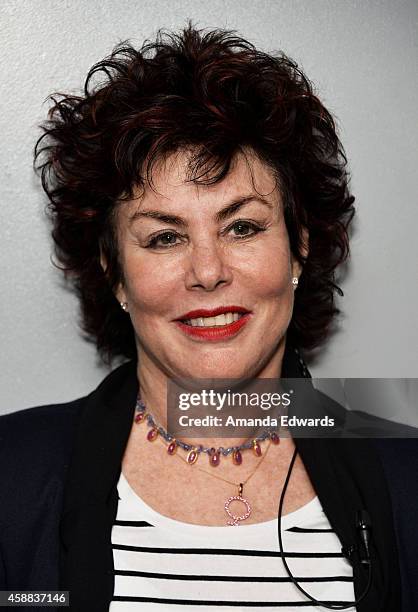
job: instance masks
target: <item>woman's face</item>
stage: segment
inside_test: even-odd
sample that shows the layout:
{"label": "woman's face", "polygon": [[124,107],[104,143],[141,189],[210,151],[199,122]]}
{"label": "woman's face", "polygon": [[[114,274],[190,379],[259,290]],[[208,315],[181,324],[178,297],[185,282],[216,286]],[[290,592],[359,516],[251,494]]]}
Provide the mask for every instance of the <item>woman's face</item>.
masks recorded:
{"label": "woman's face", "polygon": [[[293,276],[299,276],[300,267],[291,255],[281,199],[272,170],[254,155],[237,155],[229,173],[221,182],[206,187],[186,181],[187,152],[178,152],[157,167],[153,173],[154,191],[149,187],[134,200],[121,204],[116,213],[117,232],[123,281],[117,292],[118,301],[126,302],[135,332],[140,367],[144,363],[174,377],[233,378],[277,376],[280,369],[286,331],[291,320],[294,297]],[[193,312],[202,309],[209,312]]]}

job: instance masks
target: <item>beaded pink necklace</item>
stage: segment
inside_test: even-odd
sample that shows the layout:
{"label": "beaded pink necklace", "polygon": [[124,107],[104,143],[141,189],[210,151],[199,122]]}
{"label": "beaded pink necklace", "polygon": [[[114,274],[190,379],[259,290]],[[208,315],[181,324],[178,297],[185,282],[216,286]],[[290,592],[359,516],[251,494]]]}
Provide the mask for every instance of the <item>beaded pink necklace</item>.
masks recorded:
{"label": "beaded pink necklace", "polygon": [[[280,443],[280,437],[276,431],[266,430],[259,436],[241,445],[227,448],[220,447],[216,448],[199,445],[193,446],[176,439],[161,426],[157,426],[151,414],[147,413],[144,402],[139,397],[136,404],[136,412],[134,420],[137,425],[146,422],[150,428],[146,436],[148,441],[153,442],[158,438],[165,440],[168,455],[175,455],[178,447],[188,453],[185,459],[178,455],[181,460],[190,465],[195,464],[200,454],[205,453],[209,456],[209,465],[216,468],[220,463],[221,455],[226,456],[231,455],[233,464],[238,466],[242,464],[242,451],[252,449],[255,455],[262,458],[253,471],[244,482],[236,483],[199,468],[197,469],[211,476],[238,487],[237,495],[230,496],[224,503],[224,509],[229,518],[227,525],[237,526],[249,517],[252,511],[251,505],[243,495],[243,487],[255,473],[265,458],[271,443],[276,445]],[[233,514],[230,508],[232,502],[244,503],[245,511],[242,515]],[[266,451],[263,455],[260,443],[268,439],[269,443]]]}

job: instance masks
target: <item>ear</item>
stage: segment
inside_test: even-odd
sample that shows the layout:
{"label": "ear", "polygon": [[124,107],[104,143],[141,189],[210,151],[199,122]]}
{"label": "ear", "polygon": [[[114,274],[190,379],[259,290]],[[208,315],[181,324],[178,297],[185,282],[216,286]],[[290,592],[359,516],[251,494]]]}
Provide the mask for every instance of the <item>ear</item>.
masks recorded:
{"label": "ear", "polygon": [[[301,252],[305,262],[309,253],[309,233],[307,228],[303,226],[302,233],[302,237]],[[299,278],[302,272],[303,268],[302,264],[292,255],[292,276]]]}
{"label": "ear", "polygon": [[[120,283],[117,288],[114,292],[115,296],[119,303],[123,303],[127,301],[124,289],[122,283]],[[106,277],[107,275],[108,264],[107,259],[102,249],[100,249],[100,264],[102,268],[105,275]]]}

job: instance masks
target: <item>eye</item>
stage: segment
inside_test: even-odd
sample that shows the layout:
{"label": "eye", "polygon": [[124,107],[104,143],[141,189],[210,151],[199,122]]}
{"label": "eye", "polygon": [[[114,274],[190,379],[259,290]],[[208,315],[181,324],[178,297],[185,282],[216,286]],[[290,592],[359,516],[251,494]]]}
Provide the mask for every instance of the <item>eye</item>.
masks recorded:
{"label": "eye", "polygon": [[235,236],[240,239],[241,238],[245,238],[256,234],[262,231],[265,231],[265,226],[261,226],[253,222],[241,220],[238,220],[231,225],[228,229],[228,232],[232,230],[235,232]]}
{"label": "eye", "polygon": [[145,248],[170,248],[177,245],[176,239],[181,238],[177,233],[170,231],[166,231],[168,232],[161,233],[151,238]]}

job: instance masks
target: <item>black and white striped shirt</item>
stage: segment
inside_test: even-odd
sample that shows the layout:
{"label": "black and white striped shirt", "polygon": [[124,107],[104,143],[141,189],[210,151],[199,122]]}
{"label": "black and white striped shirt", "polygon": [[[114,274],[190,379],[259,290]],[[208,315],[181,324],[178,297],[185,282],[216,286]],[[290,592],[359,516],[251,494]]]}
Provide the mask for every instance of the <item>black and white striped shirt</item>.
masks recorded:
{"label": "black and white striped shirt", "polygon": [[[276,520],[235,527],[202,526],[176,521],[160,514],[144,503],[121,474],[118,484],[119,503],[116,521],[112,530],[112,543],[115,572],[115,589],[109,612],[167,611],[180,609],[189,612],[233,610],[299,610],[304,607],[313,610],[326,610],[307,599],[290,580],[283,565],[279,551]],[[283,546],[290,569],[302,587],[315,598],[330,603],[347,603],[354,600],[352,567],[342,555],[340,540],[332,529],[317,497],[306,505],[282,518],[282,532]],[[354,606],[347,609],[354,611]]]}

